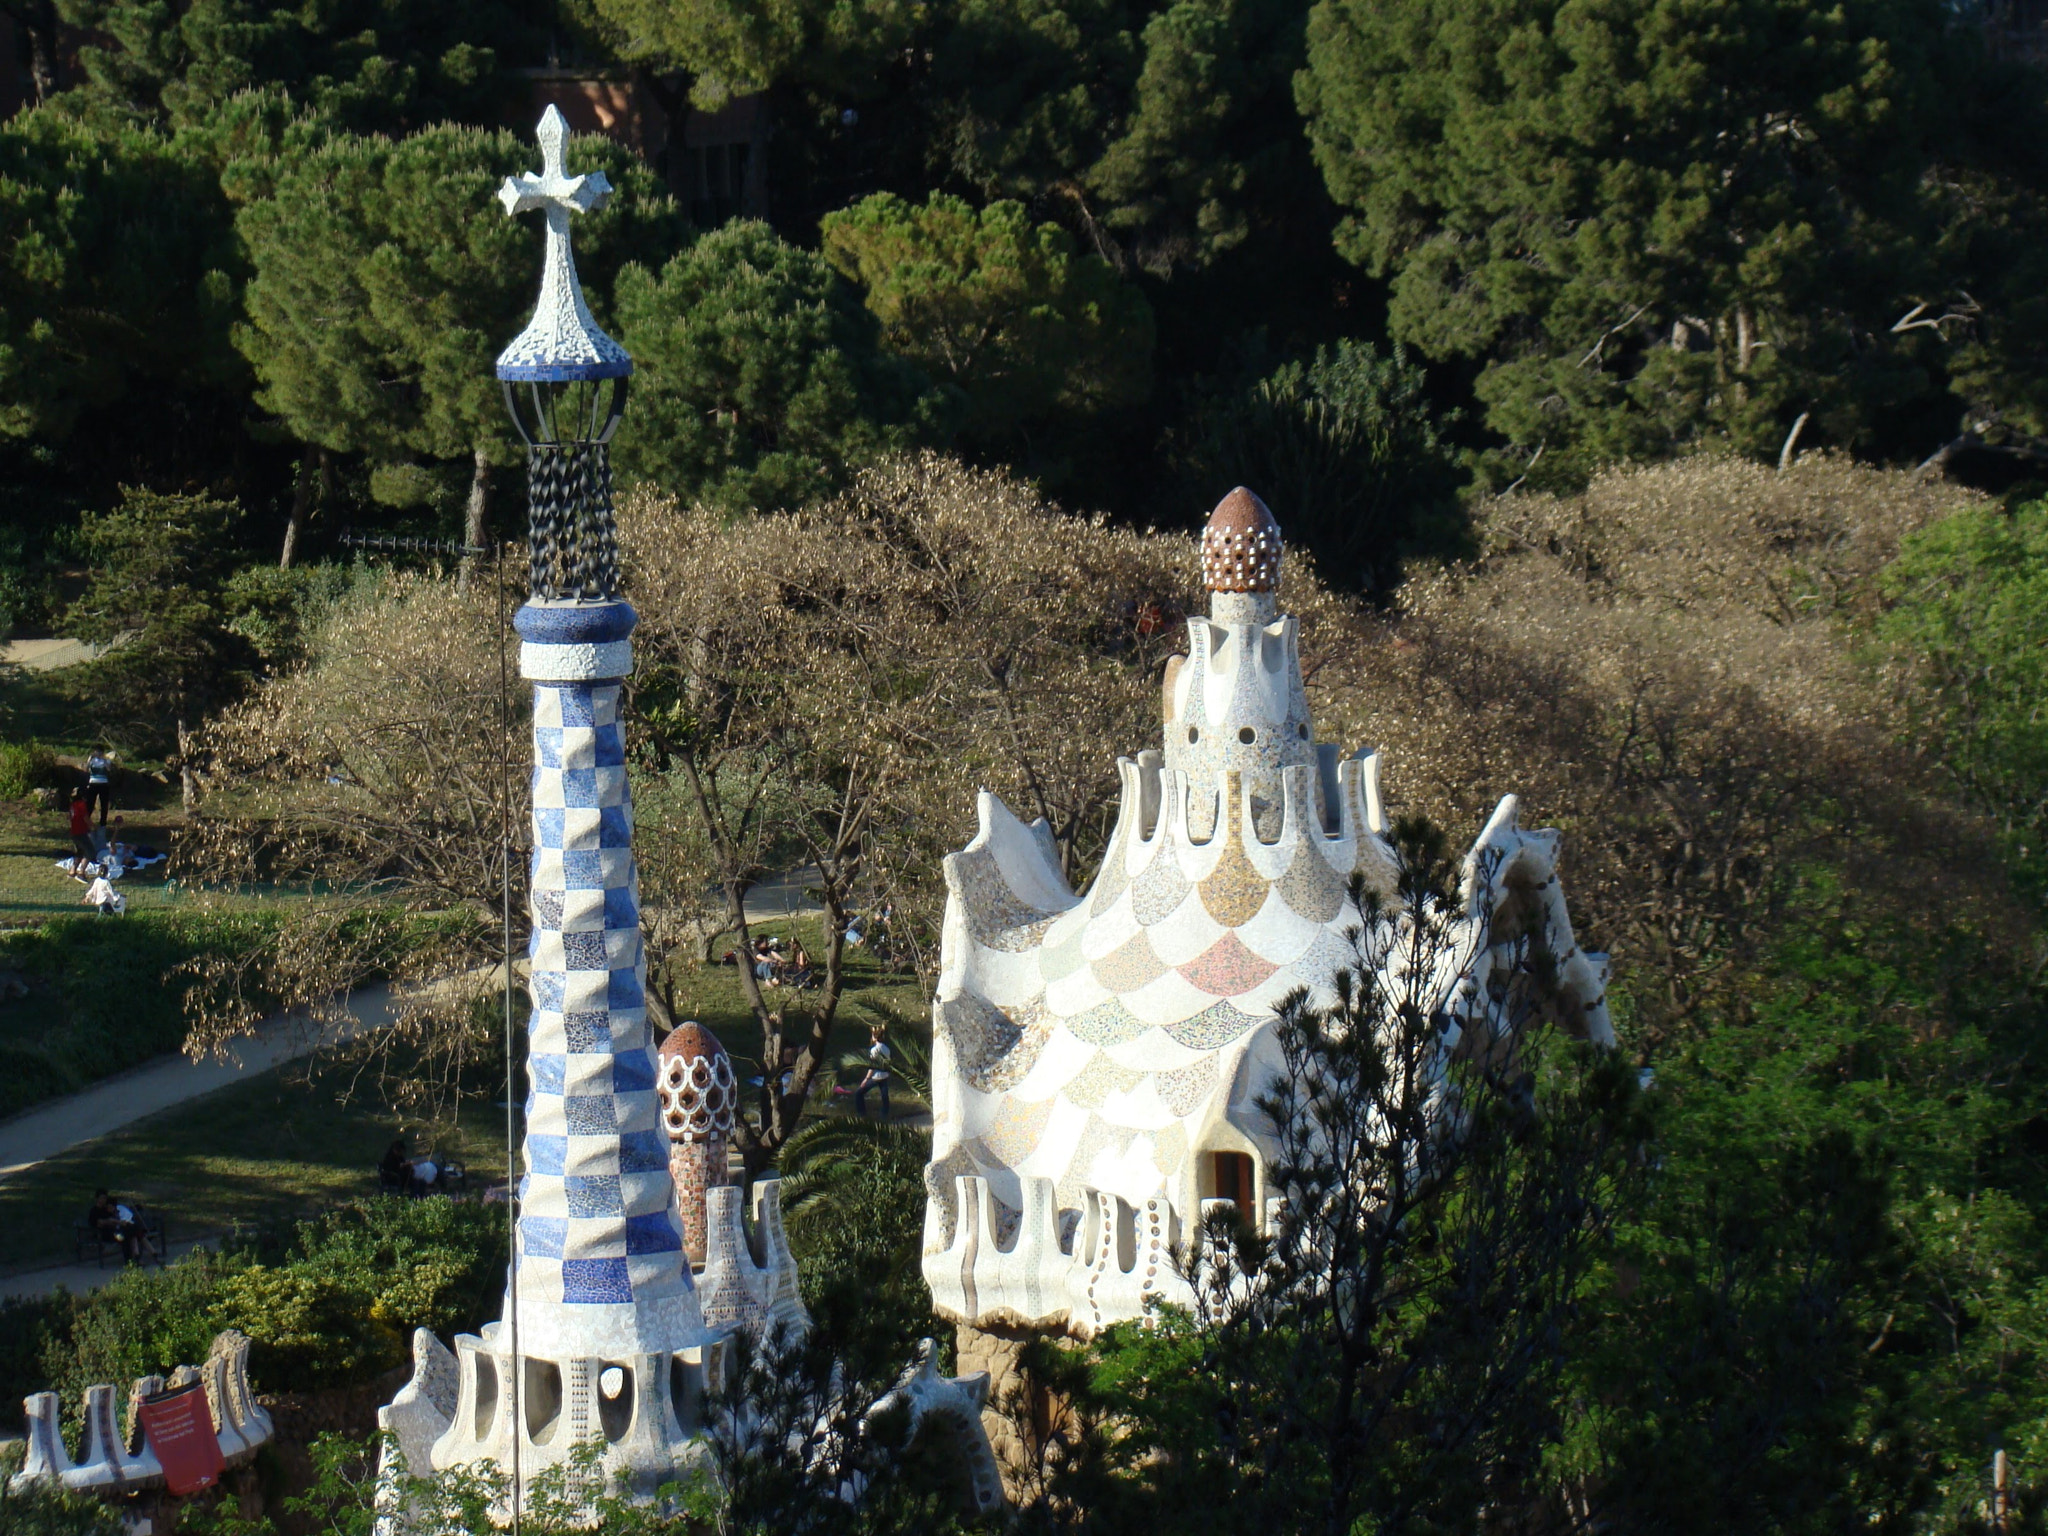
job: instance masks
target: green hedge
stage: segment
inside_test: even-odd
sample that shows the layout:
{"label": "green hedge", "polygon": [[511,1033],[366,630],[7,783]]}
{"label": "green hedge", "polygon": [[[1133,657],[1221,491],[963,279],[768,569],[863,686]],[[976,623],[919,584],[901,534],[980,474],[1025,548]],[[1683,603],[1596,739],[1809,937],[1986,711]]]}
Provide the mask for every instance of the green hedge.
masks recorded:
{"label": "green hedge", "polygon": [[22,799],[41,788],[60,789],[64,782],[63,772],[53,751],[39,742],[16,743],[0,743],[0,799]]}
{"label": "green hedge", "polygon": [[256,945],[278,920],[268,913],[203,914],[136,910],[116,924],[88,915],[57,918],[39,927],[0,935],[0,972],[16,972],[29,986],[29,995],[0,1004],[0,1118],[180,1048],[187,1031],[183,1003],[190,984],[172,973],[179,964],[201,955],[243,953]]}
{"label": "green hedge", "polygon": [[96,1293],[0,1305],[0,1424],[19,1426],[21,1398],[35,1390],[58,1390],[73,1413],[85,1387],[103,1381],[124,1388],[134,1378],[201,1361],[219,1329],[235,1327],[251,1336],[251,1376],[259,1392],[298,1391],[366,1382],[408,1360],[412,1329],[425,1325],[444,1338],[479,1328],[498,1312],[508,1260],[506,1207],[465,1201],[384,1197],[350,1204],[299,1225],[286,1242],[219,1253],[195,1252],[162,1269],[128,1269]]}

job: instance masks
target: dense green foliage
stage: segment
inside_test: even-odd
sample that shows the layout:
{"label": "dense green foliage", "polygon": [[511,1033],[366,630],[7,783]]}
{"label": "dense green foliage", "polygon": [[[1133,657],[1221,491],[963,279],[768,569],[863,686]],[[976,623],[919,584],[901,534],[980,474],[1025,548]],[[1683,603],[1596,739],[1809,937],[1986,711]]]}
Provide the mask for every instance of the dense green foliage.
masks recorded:
{"label": "dense green foliage", "polygon": [[1973,508],[1914,536],[1886,575],[1885,588],[1890,604],[1877,633],[1906,656],[1924,687],[1917,722],[1937,760],[1965,795],[1999,823],[2028,884],[2038,897],[2048,885],[2048,655],[2048,502],[2033,502],[2006,512]]}
{"label": "dense green foliage", "polygon": [[77,58],[85,78],[64,98],[67,109],[93,118],[139,118],[177,127],[202,125],[236,94],[257,86],[288,85],[315,114],[356,131],[400,131],[447,119],[472,122],[495,120],[514,94],[500,68],[506,57],[543,49],[557,20],[550,6],[487,2],[453,7],[430,0],[353,0],[321,6],[251,6],[220,0],[170,7],[143,0],[65,0],[63,20],[91,31]]}
{"label": "dense green foliage", "polygon": [[1022,204],[998,201],[978,212],[961,199],[937,194],[921,207],[885,193],[825,218],[821,230],[826,260],[865,290],[867,306],[881,322],[883,345],[961,392],[967,403],[966,430],[977,440],[998,444],[1063,407],[1080,413],[1141,401],[1148,391],[1153,318],[1145,301],[1098,256],[1079,253],[1071,236],[1055,224],[1032,225]]}
{"label": "dense green foliage", "polygon": [[222,342],[235,306],[234,274],[237,265],[223,197],[212,169],[197,154],[144,127],[91,130],[50,112],[32,112],[0,125],[0,348],[0,435],[51,440],[67,437],[84,410],[117,404],[144,405],[149,394],[208,387],[238,373],[236,360]]}
{"label": "dense green foliage", "polygon": [[507,1253],[504,1207],[441,1199],[381,1198],[344,1207],[303,1224],[283,1240],[215,1254],[199,1250],[162,1269],[131,1269],[89,1296],[59,1296],[43,1310],[42,1383],[74,1400],[88,1384],[166,1373],[179,1364],[203,1361],[217,1331],[237,1327],[252,1339],[251,1375],[259,1391],[280,1392],[364,1383],[409,1358],[412,1329],[427,1326],[446,1337],[480,1327],[500,1306]]}
{"label": "dense green foliage", "polygon": [[187,1031],[183,997],[192,983],[177,968],[198,957],[239,954],[258,941],[274,921],[260,912],[227,915],[137,910],[115,925],[88,914],[0,934],[0,969],[15,973],[28,987],[26,996],[0,1003],[0,1118],[181,1047]]}
{"label": "dense green foliage", "polygon": [[18,799],[28,796],[40,788],[58,789],[63,782],[54,754],[46,747],[34,742],[0,742],[0,799]]}
{"label": "dense green foliage", "polygon": [[633,434],[617,445],[621,472],[650,478],[680,494],[739,507],[795,507],[838,486],[851,462],[885,448],[906,444],[941,419],[945,403],[915,371],[880,353],[874,322],[820,256],[783,241],[762,223],[736,223],[705,235],[658,270],[629,266],[618,281],[619,334],[641,368]]}
{"label": "dense green foliage", "polygon": [[0,1480],[0,1536],[115,1536],[126,1528],[118,1512],[103,1501],[89,1494],[73,1494],[40,1482],[16,1493]]}
{"label": "dense green foliage", "polygon": [[1254,378],[1219,387],[1193,409],[1184,431],[1190,495],[1198,499],[1204,487],[1233,483],[1255,486],[1272,505],[1288,507],[1287,537],[1312,551],[1326,580],[1377,592],[1393,586],[1404,558],[1421,553],[1443,554],[1456,545],[1458,468],[1447,434],[1427,407],[1424,373],[1397,344],[1387,356],[1365,343],[1343,341]]}
{"label": "dense green foliage", "polygon": [[1825,11],[1769,0],[1692,4],[1566,0],[1324,0],[1313,13],[1299,98],[1333,195],[1348,211],[1338,237],[1346,253],[1389,281],[1389,328],[1431,356],[1482,360],[1477,389],[1491,424],[1526,461],[1546,450],[1545,475],[1566,484],[1600,461],[1658,456],[1718,438],[1767,453],[1803,412],[1831,443],[1885,453],[1903,433],[1932,447],[1961,400],[1993,420],[2035,387],[2027,367],[2003,373],[1979,344],[1969,381],[1943,379],[1951,340],[1984,337],[2038,351],[2039,305],[1991,255],[1979,226],[2004,224],[2017,212],[1957,189],[1986,177],[1970,101],[1999,103],[1999,137],[2037,136],[2043,97],[2037,76],[1989,61],[1976,34],[1933,0],[1866,0]]}

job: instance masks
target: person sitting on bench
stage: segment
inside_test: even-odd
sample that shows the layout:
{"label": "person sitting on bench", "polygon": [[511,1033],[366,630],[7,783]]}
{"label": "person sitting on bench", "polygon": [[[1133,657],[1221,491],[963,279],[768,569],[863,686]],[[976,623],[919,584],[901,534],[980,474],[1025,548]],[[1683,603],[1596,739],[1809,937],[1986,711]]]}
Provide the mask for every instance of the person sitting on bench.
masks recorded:
{"label": "person sitting on bench", "polygon": [[115,1201],[106,1188],[97,1190],[87,1217],[89,1223],[102,1240],[119,1244],[126,1263],[136,1263],[144,1250],[145,1235],[133,1209],[127,1205]]}
{"label": "person sitting on bench", "polygon": [[435,1192],[441,1172],[431,1149],[413,1160],[410,1166],[410,1180],[408,1192],[414,1198],[423,1198]]}
{"label": "person sitting on bench", "polygon": [[378,1165],[378,1176],[380,1189],[396,1192],[406,1192],[411,1185],[413,1164],[410,1158],[407,1138],[402,1134],[389,1147]]}

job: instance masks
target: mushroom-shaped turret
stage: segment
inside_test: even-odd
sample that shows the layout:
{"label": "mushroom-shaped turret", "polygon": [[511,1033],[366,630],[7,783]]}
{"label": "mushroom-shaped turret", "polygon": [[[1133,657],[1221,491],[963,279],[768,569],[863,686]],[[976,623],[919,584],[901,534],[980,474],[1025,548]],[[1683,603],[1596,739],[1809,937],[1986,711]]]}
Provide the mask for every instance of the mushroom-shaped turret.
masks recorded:
{"label": "mushroom-shaped turret", "polygon": [[1278,587],[1282,542],[1279,524],[1260,496],[1240,485],[1228,493],[1212,512],[1202,538],[1202,561],[1205,586],[1210,592],[1273,593]]}
{"label": "mushroom-shaped turret", "polygon": [[664,1127],[671,1141],[670,1168],[677,1195],[686,1252],[691,1265],[702,1266],[706,1252],[706,1192],[729,1183],[727,1149],[737,1124],[738,1086],[729,1055],[714,1033],[694,1019],[680,1024],[667,1035],[658,1051],[658,1081]]}

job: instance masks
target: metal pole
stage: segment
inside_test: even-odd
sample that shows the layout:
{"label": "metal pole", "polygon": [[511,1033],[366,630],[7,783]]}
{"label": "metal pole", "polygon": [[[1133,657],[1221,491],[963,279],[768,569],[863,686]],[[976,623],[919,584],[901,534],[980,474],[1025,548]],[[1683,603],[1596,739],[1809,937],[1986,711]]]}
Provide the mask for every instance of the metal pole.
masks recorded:
{"label": "metal pole", "polygon": [[508,1322],[510,1338],[511,1381],[508,1394],[512,1417],[512,1496],[511,1524],[512,1536],[519,1536],[522,1516],[523,1486],[520,1457],[520,1389],[517,1264],[516,1085],[511,895],[512,807],[511,717],[505,611],[505,584],[502,567],[503,541],[498,541],[493,569],[497,590],[501,736],[501,904],[503,979],[503,1020],[506,1057],[506,1125],[508,1252]]}

